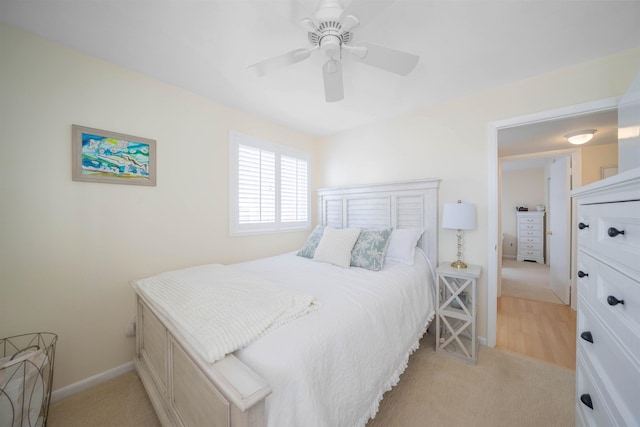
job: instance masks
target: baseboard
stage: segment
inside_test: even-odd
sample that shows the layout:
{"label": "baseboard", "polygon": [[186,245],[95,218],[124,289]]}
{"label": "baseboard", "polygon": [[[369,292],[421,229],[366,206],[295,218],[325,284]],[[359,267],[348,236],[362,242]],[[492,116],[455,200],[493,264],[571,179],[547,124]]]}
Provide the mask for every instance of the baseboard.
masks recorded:
{"label": "baseboard", "polygon": [[56,390],[52,391],[51,398],[52,403],[83,391],[94,386],[105,382],[111,379],[133,370],[134,368],[133,362],[129,362],[120,366],[119,366],[69,385]]}
{"label": "baseboard", "polygon": [[485,337],[478,336],[477,339],[478,343],[482,345],[487,345],[487,338]]}
{"label": "baseboard", "polygon": [[515,255],[507,255],[503,254],[502,257],[503,258],[511,259],[515,259],[518,257],[514,254]]}

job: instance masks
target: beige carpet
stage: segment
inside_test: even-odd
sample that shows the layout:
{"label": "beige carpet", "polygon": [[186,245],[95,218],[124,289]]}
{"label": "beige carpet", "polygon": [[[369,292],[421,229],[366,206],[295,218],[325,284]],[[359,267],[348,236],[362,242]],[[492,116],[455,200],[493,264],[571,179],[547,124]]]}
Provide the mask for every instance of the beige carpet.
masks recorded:
{"label": "beige carpet", "polygon": [[549,288],[549,267],[543,264],[532,262],[518,262],[513,259],[502,258],[502,295],[553,303],[562,304],[562,302]]}
{"label": "beige carpet", "polygon": [[[478,366],[471,366],[435,352],[426,337],[422,347],[411,356],[409,366],[401,378],[400,383],[385,395],[376,418],[367,423],[367,427],[419,427],[528,426],[574,426],[575,373],[571,370],[492,348],[480,347]],[[151,405],[136,374],[132,372],[56,403],[51,406],[48,426],[53,427],[101,427],[112,426],[116,427],[160,426]]]}

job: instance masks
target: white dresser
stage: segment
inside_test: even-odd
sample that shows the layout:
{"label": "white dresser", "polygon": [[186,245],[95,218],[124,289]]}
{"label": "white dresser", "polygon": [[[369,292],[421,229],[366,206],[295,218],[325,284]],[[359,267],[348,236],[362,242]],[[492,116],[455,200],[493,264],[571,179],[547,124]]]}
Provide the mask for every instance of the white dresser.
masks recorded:
{"label": "white dresser", "polygon": [[544,264],[544,211],[529,211],[525,212],[517,212],[517,261],[533,261]]}
{"label": "white dresser", "polygon": [[576,274],[578,295],[576,363],[576,424],[580,426],[640,426],[640,173],[640,169],[635,169],[581,188],[571,193],[578,203],[578,252]]}

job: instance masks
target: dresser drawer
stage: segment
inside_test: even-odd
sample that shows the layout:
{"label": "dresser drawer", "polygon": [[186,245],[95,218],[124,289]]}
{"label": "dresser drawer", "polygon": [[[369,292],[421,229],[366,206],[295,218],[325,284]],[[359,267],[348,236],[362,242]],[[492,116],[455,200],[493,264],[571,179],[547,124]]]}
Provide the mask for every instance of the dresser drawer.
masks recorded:
{"label": "dresser drawer", "polygon": [[536,244],[540,246],[541,246],[542,242],[541,238],[540,237],[536,237],[526,236],[527,237],[523,237],[520,239],[520,243],[532,244]]}
{"label": "dresser drawer", "polygon": [[542,228],[542,224],[541,223],[535,224],[524,224],[520,223],[519,228],[520,232],[531,231],[536,231],[537,235],[539,235]]}
{"label": "dresser drawer", "polygon": [[[579,349],[577,349],[576,378],[576,407],[581,419],[585,420],[587,426],[599,427],[608,426],[621,426],[625,425],[620,414],[615,409],[615,407],[599,382],[593,375],[594,370],[587,361],[587,356]],[[589,408],[582,400],[583,397],[589,396],[591,400],[592,408]]]}
{"label": "dresser drawer", "polygon": [[[591,309],[584,299],[580,298],[578,304],[577,327],[578,342],[577,346],[584,356],[588,358],[601,383],[608,392],[617,409],[626,420],[634,419],[633,411],[637,412],[638,386],[640,382],[640,367],[637,360],[633,359]],[[636,414],[635,424],[640,424],[640,414]]]}
{"label": "dresser drawer", "polygon": [[591,230],[595,230],[597,222],[594,220],[595,216],[595,205],[580,205],[578,209],[578,223],[577,240],[579,248],[592,248],[594,245],[594,237],[595,233]]}
{"label": "dresser drawer", "polygon": [[541,257],[542,255],[541,251],[539,250],[521,250],[518,252],[518,256],[521,257]]}
{"label": "dresser drawer", "polygon": [[579,224],[583,224],[583,229],[578,228],[578,245],[582,248],[588,248],[636,271],[640,272],[640,223],[640,201],[632,201],[630,202],[622,202],[580,206],[579,215]]}
{"label": "dresser drawer", "polygon": [[541,251],[541,247],[540,243],[530,243],[524,242],[519,244],[519,247],[521,251],[536,251],[540,252]]}
{"label": "dresser drawer", "polygon": [[[586,301],[597,315],[606,323],[609,329],[630,354],[640,355],[640,283],[602,263],[585,255],[584,259],[591,261],[588,284],[592,287],[590,295],[586,294]],[[609,296],[625,302],[612,305],[610,304]]]}
{"label": "dresser drawer", "polygon": [[585,253],[581,251],[579,251],[577,263],[576,280],[577,293],[578,295],[590,300],[594,298],[594,290],[595,286],[592,284],[596,277],[597,265],[598,261]]}
{"label": "dresser drawer", "polygon": [[527,217],[524,216],[520,217],[520,223],[521,225],[528,224],[534,224],[541,225],[542,223],[542,219],[540,216],[532,217]]}
{"label": "dresser drawer", "polygon": [[527,230],[521,229],[519,232],[519,237],[522,239],[531,237],[540,239],[541,234],[541,230]]}

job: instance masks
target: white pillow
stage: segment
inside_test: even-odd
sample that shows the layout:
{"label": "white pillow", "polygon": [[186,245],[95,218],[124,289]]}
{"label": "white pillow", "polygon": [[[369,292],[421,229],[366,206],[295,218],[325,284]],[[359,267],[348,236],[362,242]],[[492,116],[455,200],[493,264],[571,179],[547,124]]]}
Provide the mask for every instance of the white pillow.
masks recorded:
{"label": "white pillow", "polygon": [[328,226],[324,230],[322,237],[319,242],[314,254],[313,259],[317,261],[330,263],[345,268],[349,268],[351,259],[351,252],[360,234],[361,228],[356,228],[338,229]]}
{"label": "white pillow", "polygon": [[418,241],[424,232],[424,229],[394,229],[390,236],[385,259],[396,261],[409,265],[413,265],[414,261],[415,249]]}

